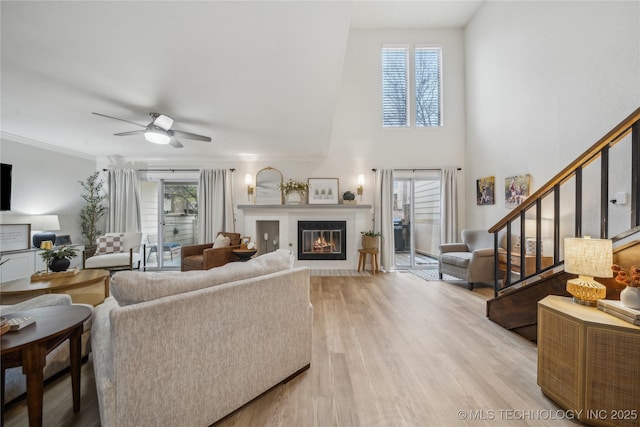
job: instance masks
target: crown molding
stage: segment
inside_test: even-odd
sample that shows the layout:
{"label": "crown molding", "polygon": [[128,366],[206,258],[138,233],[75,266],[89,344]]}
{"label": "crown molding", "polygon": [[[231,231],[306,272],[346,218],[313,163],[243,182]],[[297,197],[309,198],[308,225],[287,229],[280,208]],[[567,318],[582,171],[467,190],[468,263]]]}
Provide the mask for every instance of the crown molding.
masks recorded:
{"label": "crown molding", "polygon": [[6,139],[18,143],[27,145],[46,150],[57,152],[63,154],[81,158],[89,160],[96,161],[96,156],[76,151],[40,141],[35,140],[22,136],[9,133],[4,131],[0,131],[0,139]]}

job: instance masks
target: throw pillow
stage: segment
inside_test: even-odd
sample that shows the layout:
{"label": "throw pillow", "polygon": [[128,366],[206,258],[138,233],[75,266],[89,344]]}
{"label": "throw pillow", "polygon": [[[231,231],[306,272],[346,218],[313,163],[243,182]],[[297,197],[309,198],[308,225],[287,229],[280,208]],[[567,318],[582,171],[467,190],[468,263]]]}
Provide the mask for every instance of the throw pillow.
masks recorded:
{"label": "throw pillow", "polygon": [[219,234],[216,238],[213,245],[213,248],[217,248],[226,247],[230,246],[230,238],[222,235],[223,234]]}
{"label": "throw pillow", "polygon": [[114,236],[110,235],[108,236],[101,236],[96,239],[97,246],[95,255],[99,255],[113,253],[122,253],[122,241],[123,235]]}

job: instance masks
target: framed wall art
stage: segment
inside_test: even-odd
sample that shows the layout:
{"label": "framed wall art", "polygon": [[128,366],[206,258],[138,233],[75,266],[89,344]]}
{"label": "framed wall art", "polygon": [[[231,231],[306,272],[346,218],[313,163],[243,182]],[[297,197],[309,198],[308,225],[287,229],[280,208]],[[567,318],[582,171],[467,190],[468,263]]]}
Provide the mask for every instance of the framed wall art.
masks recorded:
{"label": "framed wall art", "polygon": [[495,204],[495,177],[493,176],[482,178],[477,180],[476,193],[477,191],[477,205],[491,205]]}
{"label": "framed wall art", "polygon": [[519,175],[505,178],[505,207],[509,209],[515,208],[523,202],[530,195],[530,177],[529,173],[524,175]]}
{"label": "framed wall art", "polygon": [[339,196],[339,178],[309,178],[308,181],[309,187],[308,204],[338,204]]}
{"label": "framed wall art", "polygon": [[31,224],[0,224],[0,245],[2,252],[30,249],[31,245]]}

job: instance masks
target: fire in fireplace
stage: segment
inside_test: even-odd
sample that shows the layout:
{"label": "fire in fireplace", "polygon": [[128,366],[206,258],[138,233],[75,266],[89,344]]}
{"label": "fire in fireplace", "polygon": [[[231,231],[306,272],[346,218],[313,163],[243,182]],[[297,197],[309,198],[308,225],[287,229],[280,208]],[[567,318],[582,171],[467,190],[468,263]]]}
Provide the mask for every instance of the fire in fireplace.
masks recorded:
{"label": "fire in fireplace", "polygon": [[298,221],[298,260],[346,260],[346,221]]}

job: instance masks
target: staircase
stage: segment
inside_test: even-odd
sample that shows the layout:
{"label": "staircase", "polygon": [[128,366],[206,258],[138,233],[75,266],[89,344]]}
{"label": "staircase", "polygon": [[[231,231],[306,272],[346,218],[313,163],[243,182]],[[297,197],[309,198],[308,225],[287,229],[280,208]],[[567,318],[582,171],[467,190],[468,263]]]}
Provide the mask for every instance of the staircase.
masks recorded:
{"label": "staircase", "polygon": [[[487,318],[535,342],[537,335],[537,302],[550,294],[570,296],[565,289],[566,281],[577,276],[564,272],[563,241],[565,237],[582,237],[588,235],[595,238],[611,239],[614,247],[614,262],[627,267],[640,262],[640,107],[596,143],[488,230],[494,234],[494,247],[497,254],[500,247],[510,248],[511,256],[507,253],[500,260],[496,256],[495,269],[494,298],[487,302]],[[607,288],[607,299],[618,299],[623,286],[608,278],[598,278]],[[525,236],[526,240],[535,241],[534,253],[527,255],[536,262],[513,265],[512,259],[526,260],[526,241],[518,236]],[[624,204],[620,194],[621,190],[626,194]]]}

